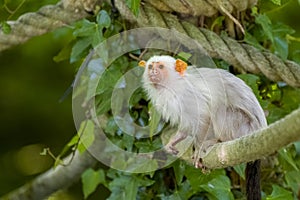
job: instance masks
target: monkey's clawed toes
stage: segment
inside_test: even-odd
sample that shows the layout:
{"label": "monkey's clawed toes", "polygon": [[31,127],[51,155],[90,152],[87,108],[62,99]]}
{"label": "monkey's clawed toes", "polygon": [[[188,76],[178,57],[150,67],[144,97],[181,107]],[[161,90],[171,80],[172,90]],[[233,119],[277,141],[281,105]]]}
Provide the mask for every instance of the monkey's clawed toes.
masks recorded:
{"label": "monkey's clawed toes", "polygon": [[193,155],[192,157],[195,168],[203,169],[204,171],[205,167],[204,165],[203,165],[201,156],[200,156],[201,154],[199,150],[197,150],[199,151],[195,150]]}
{"label": "monkey's clawed toes", "polygon": [[167,152],[173,154],[173,155],[177,155],[179,152],[175,146],[171,145],[167,145],[165,148]]}

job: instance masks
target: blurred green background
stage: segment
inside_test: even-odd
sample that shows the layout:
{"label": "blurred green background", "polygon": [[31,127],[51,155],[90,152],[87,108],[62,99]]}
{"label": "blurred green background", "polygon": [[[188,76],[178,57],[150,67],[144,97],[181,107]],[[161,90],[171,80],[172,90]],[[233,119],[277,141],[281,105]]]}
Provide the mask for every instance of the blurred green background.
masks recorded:
{"label": "blurred green background", "polygon": [[[45,147],[49,147],[53,153],[57,155],[68,141],[76,132],[72,119],[71,94],[60,104],[59,100],[67,89],[71,84],[74,78],[76,70],[78,64],[70,64],[68,61],[57,63],[53,61],[53,57],[63,48],[72,37],[71,29],[64,28],[54,32],[38,37],[32,39],[24,44],[0,53],[0,147],[0,196],[20,186],[30,180],[35,176],[50,168],[53,164],[53,160],[48,156],[41,156],[40,153]],[[35,11],[43,5],[52,4],[58,0],[44,0],[8,1],[0,0],[0,21],[10,20],[14,20],[23,13]],[[280,21],[292,27],[297,32],[294,36],[300,38],[300,9],[299,2],[295,0],[290,0],[286,5],[267,13],[273,21]],[[293,42],[290,47],[290,51],[300,55],[300,42]],[[20,6],[16,13],[12,14],[8,12],[6,6],[13,10]],[[266,6],[272,2],[267,1]]]}

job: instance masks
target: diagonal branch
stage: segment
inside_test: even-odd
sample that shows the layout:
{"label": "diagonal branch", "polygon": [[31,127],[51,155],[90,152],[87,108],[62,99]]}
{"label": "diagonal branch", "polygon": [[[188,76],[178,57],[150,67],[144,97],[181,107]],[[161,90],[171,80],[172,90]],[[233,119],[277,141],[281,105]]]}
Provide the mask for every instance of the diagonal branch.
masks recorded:
{"label": "diagonal branch", "polygon": [[[300,108],[280,120],[272,124],[267,128],[250,135],[231,141],[214,145],[211,150],[203,159],[203,164],[210,169],[221,168],[255,160],[271,154],[283,147],[300,139]],[[39,176],[31,182],[0,198],[0,200],[5,200],[9,199],[18,200],[38,200],[43,199],[58,190],[69,186],[80,178],[82,172],[96,163],[96,160],[87,152],[80,154],[76,154],[71,164],[65,167],[59,165],[56,169],[52,169]],[[91,147],[98,151],[103,151],[96,140]],[[186,161],[192,164],[192,159]],[[104,139],[98,138],[99,141]]]}
{"label": "diagonal branch", "polygon": [[268,155],[272,154],[278,150],[296,141],[300,140],[300,108],[299,108],[284,118],[272,124],[266,128],[262,130],[256,132],[250,135],[231,141],[225,143],[221,143],[213,146],[212,150],[203,158],[203,163],[206,167],[211,168],[223,168],[225,167],[256,160]]}
{"label": "diagonal branch", "polygon": [[[53,168],[44,173],[40,175],[30,182],[27,183],[19,188],[0,198],[0,200],[39,200],[44,199],[53,193],[59,190],[70,186],[79,180],[82,173],[88,168],[92,166],[96,163],[96,160],[87,152],[80,154],[76,152],[75,156],[70,164],[66,166],[59,166],[54,169]],[[71,158],[66,158],[67,161]]]}

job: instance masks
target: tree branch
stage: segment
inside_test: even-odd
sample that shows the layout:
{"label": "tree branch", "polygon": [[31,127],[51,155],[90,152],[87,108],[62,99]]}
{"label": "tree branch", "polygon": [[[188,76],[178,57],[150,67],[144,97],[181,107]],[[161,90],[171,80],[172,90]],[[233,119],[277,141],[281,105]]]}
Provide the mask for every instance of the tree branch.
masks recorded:
{"label": "tree branch", "polygon": [[[70,164],[66,166],[57,166],[54,170],[53,168],[35,178],[34,180],[11,192],[8,194],[0,198],[0,200],[38,200],[45,199],[46,197],[59,190],[67,187],[78,181],[82,173],[88,168],[92,166],[97,162],[87,151],[82,154],[76,152],[75,156]],[[69,157],[64,160],[69,160]]]}
{"label": "tree branch", "polygon": [[266,128],[258,131],[250,135],[231,141],[214,145],[210,152],[203,158],[203,164],[207,167],[212,169],[217,168],[222,168],[260,159],[271,154],[284,147],[296,141],[300,140],[300,108],[299,108],[280,120],[277,121]]}
{"label": "tree branch", "polygon": [[[255,160],[271,154],[283,147],[300,139],[300,108],[280,120],[272,124],[268,127],[255,133],[235,140],[214,145],[211,150],[203,159],[203,164],[210,169],[221,168]],[[81,155],[77,153],[71,164],[65,167],[61,166],[50,170],[39,176],[31,182],[0,198],[2,200],[38,200],[43,199],[52,193],[62,188],[69,186],[80,178],[82,172],[96,163],[96,161],[87,151]],[[104,152],[103,145],[103,138],[97,138],[92,146],[90,147],[92,151]],[[192,163],[191,156],[184,158],[187,162]]]}

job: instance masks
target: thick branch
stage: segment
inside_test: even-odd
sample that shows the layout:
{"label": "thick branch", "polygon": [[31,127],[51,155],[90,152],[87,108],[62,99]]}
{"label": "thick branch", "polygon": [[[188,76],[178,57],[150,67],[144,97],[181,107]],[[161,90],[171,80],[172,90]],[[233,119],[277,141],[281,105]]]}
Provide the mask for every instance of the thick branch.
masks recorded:
{"label": "thick branch", "polygon": [[[203,164],[210,169],[221,168],[255,160],[271,154],[277,150],[287,145],[300,139],[300,108],[266,128],[251,135],[246,136],[242,138],[227,142],[214,145],[211,150],[203,159]],[[71,164],[65,167],[60,166],[55,169],[52,169],[36,178],[32,182],[25,185],[5,196],[0,199],[5,200],[9,199],[12,200],[38,200],[43,199],[52,193],[60,189],[68,186],[79,179],[84,170],[94,165],[95,160],[87,151],[81,155],[77,154],[76,155]],[[103,152],[103,145],[98,145],[97,141],[95,141],[91,148],[96,148],[91,151],[99,151]],[[192,163],[191,157],[185,161]],[[104,139],[98,138],[100,142]]]}
{"label": "thick branch", "polygon": [[[73,160],[70,165],[64,166],[59,166],[54,169],[51,169],[43,174],[39,176],[32,181],[28,183],[6,195],[0,198],[2,200],[39,200],[44,199],[48,196],[60,189],[65,188],[69,186],[78,181],[82,173],[88,168],[94,165],[96,161],[88,152],[84,152],[81,156],[77,151]],[[65,159],[69,160],[70,158]]]}
{"label": "thick branch", "polygon": [[272,124],[268,127],[262,130],[258,131],[253,134],[241,138],[236,140],[218,144],[213,146],[212,150],[203,158],[203,164],[207,167],[212,169],[217,168],[222,168],[259,159],[263,157],[271,154],[291,143],[300,140],[300,107],[284,118]]}

